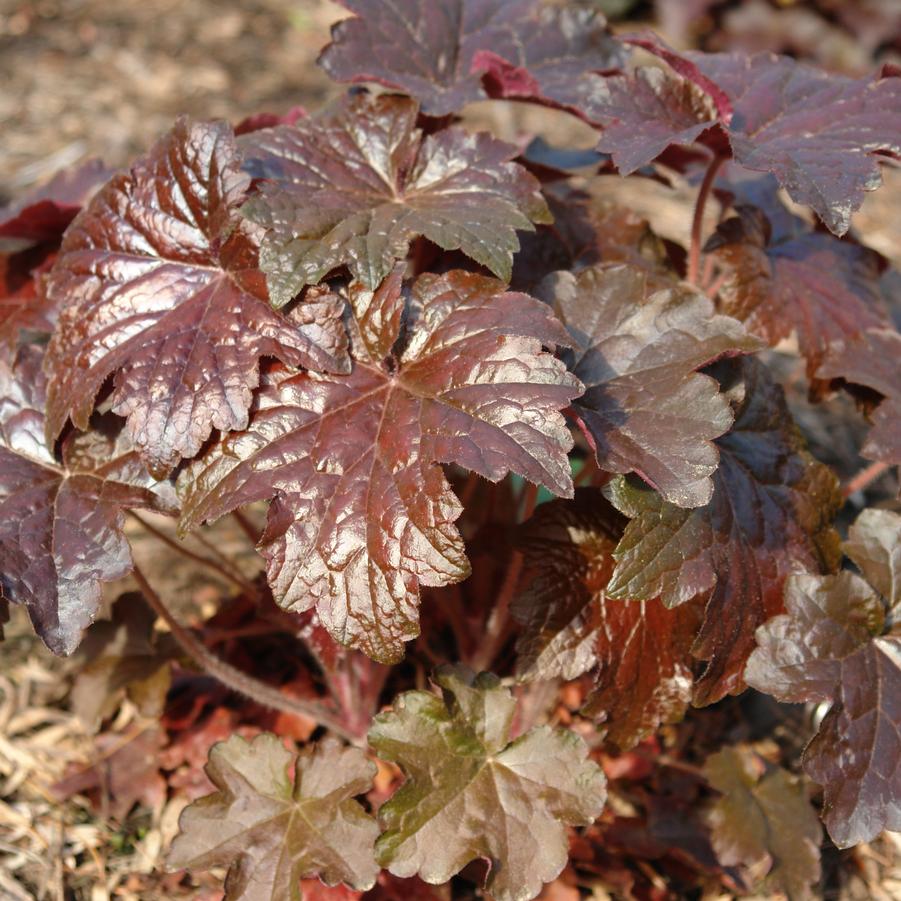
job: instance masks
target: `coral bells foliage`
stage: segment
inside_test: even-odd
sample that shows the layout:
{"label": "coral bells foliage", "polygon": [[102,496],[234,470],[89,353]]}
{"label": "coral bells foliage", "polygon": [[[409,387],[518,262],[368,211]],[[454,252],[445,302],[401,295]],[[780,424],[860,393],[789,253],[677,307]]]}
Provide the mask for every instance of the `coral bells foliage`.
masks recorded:
{"label": "coral bells foliage", "polygon": [[[843,500],[834,474],[810,454],[769,362],[771,345],[794,338],[815,398],[845,388],[861,399],[872,428],[860,451],[883,470],[901,462],[901,337],[893,326],[884,260],[851,233],[852,214],[880,183],[880,165],[901,155],[901,80],[894,69],[856,79],[831,75],[784,56],[678,53],[650,34],[613,37],[599,14],[530,0],[343,0],[351,15],[337,25],[319,64],[336,80],[357,85],[318,114],[260,115],[241,124],[181,120],[127,170],[111,174],[97,162],[61,175],[0,212],[0,604],[22,605],[51,651],[69,655],[100,610],[103,586],[132,569],[125,515],[138,507],[175,518],[183,535],[254,503],[267,517],[257,545],[283,622],[306,623],[300,633],[348,716],[367,681],[341,681],[352,650],[391,665],[424,646],[437,667],[431,689],[402,667],[389,682],[371,666],[367,705],[377,711],[381,685],[406,690],[367,726],[335,714],[321,721],[336,734],[295,754],[273,736],[233,737],[214,748],[207,770],[217,792],[187,807],[170,859],[172,867],[227,866],[229,899],[300,898],[301,885],[344,885],[352,897],[402,880],[442,884],[480,857],[495,901],[525,901],[565,867],[572,832],[600,816],[607,796],[598,749],[625,751],[699,707],[746,690],[831,706],[802,757],[808,785],[745,751],[723,750],[700,773],[721,866],[770,867],[767,884],[801,898],[819,877],[819,831],[807,789],[818,785],[828,834],[843,847],[901,827],[901,518],[888,510],[865,510],[850,531],[845,566],[835,519]],[[472,100],[518,101],[557,108],[597,129],[597,152],[534,145],[522,150],[460,124],[457,114]],[[672,180],[674,170],[697,186],[691,245],[681,251],[630,213],[600,203],[599,172]],[[533,686],[548,680],[583,686],[576,731],[534,724],[543,712]],[[810,210],[800,217],[783,207],[780,190]],[[375,757],[397,766],[374,786]],[[637,65],[635,47],[658,56],[657,66]],[[705,209],[722,213],[713,233],[704,233]]]}

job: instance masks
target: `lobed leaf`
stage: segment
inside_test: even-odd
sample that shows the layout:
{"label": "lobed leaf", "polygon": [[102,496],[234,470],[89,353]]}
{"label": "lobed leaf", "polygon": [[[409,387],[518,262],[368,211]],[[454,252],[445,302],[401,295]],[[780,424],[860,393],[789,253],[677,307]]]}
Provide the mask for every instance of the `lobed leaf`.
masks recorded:
{"label": "lobed leaf", "polygon": [[348,295],[355,362],[349,377],[298,372],[279,365],[265,372],[247,432],[223,437],[186,471],[181,482],[184,504],[182,525],[186,529],[255,500],[275,498],[261,543],[275,597],[284,608],[301,611],[316,606],[320,621],[335,639],[384,662],[395,662],[403,656],[404,642],[418,635],[418,585],[437,586],[459,581],[470,572],[462,539],[453,524],[462,510],[438,463],[456,463],[495,482],[512,470],[562,496],[572,495],[568,452],[573,442],[559,412],[582,388],[553,356],[540,350],[568,340],[547,306],[527,296],[505,291],[499,282],[462,271],[420,277],[404,297],[400,265],[376,292],[352,284]]}
{"label": "lobed leaf", "polygon": [[193,458],[214,428],[223,431],[245,429],[252,392],[258,381],[258,358],[272,355],[294,365],[337,371],[347,366],[339,306],[319,301],[300,305],[292,321],[272,311],[257,267],[255,234],[236,218],[251,180],[240,172],[234,137],[225,123],[193,123],[184,118],[129,172],[117,176],[100,191],[69,229],[47,284],[49,300],[60,307],[60,319],[45,364],[49,373],[47,435],[55,440],[69,416],[78,428],[86,428],[98,391],[109,376],[115,374],[112,409],[126,418],[129,435],[151,471],[162,479],[181,458]]}
{"label": "lobed leaf", "polygon": [[306,284],[316,284],[334,269],[347,265],[353,276],[369,289],[377,288],[397,260],[405,258],[413,237],[424,236],[445,250],[459,249],[506,281],[510,278],[513,252],[519,248],[516,230],[533,230],[533,224],[551,221],[538,181],[520,165],[509,161],[517,154],[515,148],[484,133],[474,135],[454,126],[426,136],[416,127],[418,108],[414,101],[399,96],[356,94],[343,99],[317,116],[294,124],[252,133],[243,139],[250,172],[264,180],[245,208],[245,215],[268,230],[259,261],[267,277],[273,304],[283,306]]}
{"label": "lobed leaf", "polygon": [[569,331],[574,349],[562,355],[569,368],[586,386],[585,394],[572,406],[590,435],[600,468],[614,473],[636,472],[669,501],[683,507],[701,506],[710,500],[713,487],[710,477],[719,462],[713,440],[727,431],[732,422],[732,411],[715,380],[696,371],[719,357],[757,350],[761,344],[733,319],[715,314],[708,298],[676,283],[664,288],[644,270],[633,265],[599,265],[575,273],[561,272],[548,277],[536,292],[549,302]]}
{"label": "lobed leaf", "polygon": [[851,531],[847,552],[872,584],[848,570],[828,577],[799,573],[788,578],[785,588],[786,613],[770,620],[756,631],[758,647],[747,662],[747,683],[785,702],[833,702],[817,733],[802,756],[805,771],[824,788],[823,818],[834,842],[842,848],[873,839],[882,829],[901,829],[901,742],[898,725],[901,720],[901,635],[894,620],[894,605],[898,599],[897,568],[901,547],[901,516],[887,511],[866,510],[861,514]]}
{"label": "lobed leaf", "polygon": [[569,846],[565,825],[588,825],[600,814],[606,798],[605,781],[601,768],[587,759],[588,750],[581,738],[568,731],[541,726],[511,742],[509,735],[516,701],[495,676],[485,672],[477,676],[463,667],[441,667],[434,677],[444,696],[415,690],[398,696],[393,710],[375,717],[368,742],[382,758],[398,764],[407,780],[379,812],[386,828],[376,844],[377,860],[398,877],[418,875],[428,883],[443,884],[472,860],[485,857],[491,864],[486,888],[497,901],[528,901],[565,868]]}
{"label": "lobed leaf", "polygon": [[736,415],[732,430],[717,441],[721,464],[713,476],[714,492],[708,505],[688,511],[667,502],[657,493],[633,481],[616,480],[609,493],[615,506],[632,519],[615,553],[617,565],[607,589],[609,598],[650,599],[659,596],[669,608],[699,597],[706,602],[704,621],[692,652],[708,664],[694,688],[694,703],[706,704],[744,689],[743,668],[754,646],[754,629],[783,609],[783,584],[790,573],[834,571],[839,561],[838,536],[830,524],[841,502],[835,477],[805,451],[802,439],[788,411],[783,394],[760,362],[747,358],[721,365],[718,374]]}
{"label": "lobed leaf", "polygon": [[[265,732],[248,742],[236,734],[212,747],[205,772],[218,791],[190,804],[179,819],[180,832],[172,844],[167,860],[168,869],[230,867],[225,886],[226,901],[251,901],[264,897],[273,901],[301,901],[301,878],[317,875],[329,886],[345,883],[355,889],[365,890],[374,886],[378,870],[372,853],[379,826],[353,797],[368,792],[377,768],[359,749],[343,747],[333,738],[303,749],[295,759],[276,736]],[[293,763],[293,783],[288,772]]]}
{"label": "lobed leaf", "polygon": [[738,206],[738,216],[722,223],[704,248],[727,266],[729,274],[718,294],[724,311],[744,322],[752,332],[760,335],[773,345],[793,332],[797,333],[801,353],[807,358],[808,375],[814,375],[835,343],[853,339],[867,329],[885,327],[888,320],[879,287],[880,268],[878,255],[860,245],[815,232],[804,232],[773,242],[769,221],[763,212],[753,207]]}
{"label": "lobed leaf", "polygon": [[781,767],[765,772],[762,761],[751,752],[737,747],[727,747],[707,759],[703,771],[713,787],[723,794],[712,807],[709,818],[713,845],[720,862],[727,866],[741,864],[746,866],[761,865],[766,868],[765,887],[782,892],[790,899],[811,899],[816,897],[811,886],[820,880],[820,848],[822,828],[802,783]]}
{"label": "lobed leaf", "polygon": [[580,488],[572,501],[554,501],[541,505],[521,530],[518,543],[533,578],[512,604],[511,613],[524,624],[517,646],[517,673],[522,680],[563,678],[571,681],[596,666],[595,686],[582,713],[601,721],[604,738],[621,749],[630,749],[664,722],[678,722],[690,700],[693,674],[690,650],[700,624],[698,604],[689,604],[668,610],[658,599],[631,601],[609,599],[605,591],[616,562],[612,555],[626,522],[597,489]]}
{"label": "lobed leaf", "polygon": [[333,79],[346,82],[376,82],[405,92],[419,101],[425,114],[444,117],[469,103],[492,96],[511,97],[577,109],[583,106],[601,80],[595,73],[621,68],[626,58],[626,50],[608,34],[603,17],[586,9],[544,7],[533,0],[369,0],[339,0],[355,16],[333,25],[331,42],[320,56],[319,63]]}
{"label": "lobed leaf", "polygon": [[40,349],[30,346],[21,349],[12,365],[0,360],[0,588],[5,599],[25,606],[39,636],[54,653],[69,654],[78,646],[83,629],[93,620],[101,600],[101,582],[124,577],[133,566],[128,544],[123,532],[124,508],[137,507],[172,513],[177,509],[170,486],[154,482],[125,438],[98,431],[71,434],[63,441],[61,462],[44,444],[45,380]]}
{"label": "lobed leaf", "polygon": [[[666,144],[694,142],[706,128],[717,127],[726,134],[735,160],[748,169],[773,173],[795,202],[810,205],[835,235],[847,233],[853,212],[860,207],[866,193],[880,186],[879,155],[901,155],[901,79],[885,74],[862,80],[825,72],[787,57],[770,54],[675,52],[654,35],[638,35],[624,39],[662,57],[675,74],[653,76],[653,88],[638,75],[612,81],[591,109],[591,118],[613,131],[602,139],[598,149],[613,149],[619,134],[627,137],[622,154],[625,172],[650,162]],[[686,82],[708,95],[713,106],[703,104]],[[640,105],[633,101],[639,95],[647,99]]]}

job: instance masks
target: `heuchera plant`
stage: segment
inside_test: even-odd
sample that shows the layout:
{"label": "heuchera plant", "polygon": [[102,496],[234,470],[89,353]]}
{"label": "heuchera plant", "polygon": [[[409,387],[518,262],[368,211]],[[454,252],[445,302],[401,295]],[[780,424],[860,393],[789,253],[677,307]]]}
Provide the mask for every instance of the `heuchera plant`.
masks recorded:
{"label": "heuchera plant", "polygon": [[[331,734],[293,754],[275,736],[233,737],[213,747],[206,770],[217,791],[186,808],[168,862],[174,868],[228,866],[227,899],[300,899],[302,878],[368,891],[381,871],[441,885],[475,859],[489,860],[486,889],[496,901],[531,899],[566,866],[571,828],[589,826],[605,807],[605,775],[575,730],[537,725],[533,692],[590,674],[594,683],[580,715],[594,746],[627,750],[687,711],[754,687],[783,701],[831,704],[803,759],[804,772],[823,790],[823,820],[841,848],[901,827],[901,516],[866,509],[843,548],[832,522],[843,500],[834,475],[808,452],[763,350],[794,334],[815,396],[843,386],[863,398],[873,427],[861,452],[881,469],[901,463],[901,344],[879,287],[886,262],[848,234],[853,213],[880,183],[880,165],[901,158],[901,77],[890,69],[859,80],[827,74],[783,56],[675,52],[650,33],[612,37],[599,14],[521,0],[342,0],[353,16],[337,24],[319,63],[338,82],[363,83],[317,115],[260,116],[239,125],[182,119],[125,173],[88,163],[2,211],[0,271],[0,603],[22,605],[50,651],[71,654],[101,607],[102,584],[134,569],[124,529],[126,511],[145,509],[175,517],[184,533],[263,501],[269,508],[258,546],[276,605],[304,617],[301,635],[329,684],[331,698],[293,700],[220,662],[175,620],[139,569],[133,573],[147,601],[192,656],[228,684],[269,705],[303,712]],[[820,828],[803,784],[744,750],[727,748],[707,760],[714,847],[723,865],[757,863],[773,889],[804,898],[819,877]],[[698,188],[688,248],[661,241],[629,211],[601,210],[583,188],[599,173],[687,180]],[[459,124],[464,105],[489,98],[555,106],[598,129],[597,151],[513,146]],[[157,645],[117,610],[108,632],[91,634],[87,675],[132,690],[160,677]],[[436,665],[432,683],[384,699],[373,662],[396,665],[422,630]],[[368,801],[378,758],[402,773],[402,785],[375,810]],[[723,212],[713,234],[703,233],[704,213],[715,199]],[[815,214],[803,219],[783,205],[782,191]]]}

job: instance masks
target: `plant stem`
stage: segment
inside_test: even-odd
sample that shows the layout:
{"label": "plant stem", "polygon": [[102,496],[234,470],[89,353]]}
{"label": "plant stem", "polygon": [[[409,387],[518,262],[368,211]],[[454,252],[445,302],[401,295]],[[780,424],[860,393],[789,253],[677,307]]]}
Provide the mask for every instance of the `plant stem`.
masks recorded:
{"label": "plant stem", "polygon": [[702,232],[705,208],[710,194],[712,190],[717,173],[725,158],[718,155],[711,160],[699,190],[696,201],[692,223],[687,278],[690,283],[698,285],[700,265]]}
{"label": "plant stem", "polygon": [[882,476],[890,467],[889,463],[881,461],[877,461],[870,464],[854,476],[842,489],[842,494],[843,498],[847,498],[859,491],[863,491],[873,482]]}
{"label": "plant stem", "polygon": [[168,546],[187,558],[207,567],[242,590],[256,592],[255,586],[247,580],[224,565],[203,555],[194,552],[159,529],[134,511],[128,511],[129,515],[147,531]]}
{"label": "plant stem", "polygon": [[[522,571],[524,559],[520,551],[514,549],[494,608],[488,620],[485,638],[472,659],[472,667],[477,671],[488,669],[492,664],[508,638],[510,622],[510,606],[516,591]],[[521,521],[529,519],[535,508],[538,491],[538,485],[527,483],[523,493]]]}
{"label": "plant stem", "polygon": [[232,515],[238,525],[255,547],[260,539],[260,532],[240,510],[233,510]]}
{"label": "plant stem", "polygon": [[166,623],[179,646],[207,673],[222,682],[225,686],[257,703],[283,712],[308,718],[351,743],[358,745],[363,743],[361,736],[354,734],[336,717],[317,702],[300,700],[285,695],[277,689],[242,672],[214,655],[186,628],[177,621],[156,592],[150,585],[141,570],[135,564],[133,575],[150,607]]}

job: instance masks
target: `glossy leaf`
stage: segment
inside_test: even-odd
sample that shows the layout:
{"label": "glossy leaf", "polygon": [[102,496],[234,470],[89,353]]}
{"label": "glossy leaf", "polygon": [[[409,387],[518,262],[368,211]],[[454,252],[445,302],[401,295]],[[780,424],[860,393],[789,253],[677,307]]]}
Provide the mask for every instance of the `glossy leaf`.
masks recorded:
{"label": "glossy leaf", "polygon": [[386,828],[376,845],[377,861],[398,877],[417,875],[434,885],[447,881],[473,859],[485,858],[491,862],[486,888],[497,901],[525,901],[538,895],[543,883],[553,880],[564,869],[568,854],[567,825],[588,825],[600,814],[606,798],[605,779],[599,767],[587,759],[586,744],[572,732],[541,726],[511,742],[509,737],[516,702],[496,677],[485,672],[477,676],[462,667],[442,667],[434,677],[444,697],[422,691],[406,692],[395,701],[394,709],[375,718],[368,741],[379,756],[399,765],[408,780],[378,812]]}
{"label": "glossy leaf", "polygon": [[630,601],[608,599],[605,590],[615,565],[613,553],[626,522],[597,489],[577,489],[574,501],[555,501],[541,505],[521,531],[518,543],[532,578],[512,606],[513,615],[524,624],[517,646],[519,677],[524,680],[561,678],[569,681],[596,666],[596,683],[583,712],[603,723],[602,730],[607,740],[622,749],[631,748],[662,723],[679,720],[691,698],[692,660],[690,650],[701,621],[696,603],[668,610],[658,599]]}
{"label": "glossy leaf", "polygon": [[767,772],[762,761],[753,752],[736,747],[727,747],[707,759],[704,770],[710,784],[722,794],[710,811],[711,838],[718,858],[724,865],[764,866],[766,874],[765,887],[770,890],[783,892],[791,899],[814,899],[813,887],[820,879],[820,847],[822,828],[802,783],[782,768],[774,768]]}
{"label": "glossy leaf", "polygon": [[[816,735],[805,750],[802,764],[809,776],[824,787],[823,816],[832,839],[840,848],[871,840],[884,829],[901,830],[901,741],[897,727],[901,719],[901,635],[887,608],[897,596],[896,567],[901,548],[901,516],[884,511],[864,511],[853,528],[847,551],[873,585],[848,570],[833,576],[794,575],[786,582],[785,597],[786,613],[772,619],[757,630],[758,647],[747,662],[747,683],[786,702],[833,702]],[[888,588],[890,595],[879,597]]]}
{"label": "glossy leaf", "polygon": [[713,491],[710,477],[719,462],[712,440],[726,432],[732,422],[732,410],[713,379],[696,371],[719,357],[757,350],[761,343],[733,319],[715,314],[709,299],[678,283],[661,291],[642,269],[627,265],[590,267],[578,273],[563,272],[550,276],[536,292],[548,301],[569,330],[574,348],[562,355],[569,368],[586,385],[586,393],[572,406],[591,436],[600,468],[617,473],[636,472],[671,502],[686,507],[704,505]]}
{"label": "glossy leaf", "polygon": [[847,342],[838,343],[832,346],[817,374],[822,378],[840,378],[854,385],[861,385],[882,395],[882,400],[870,416],[872,426],[861,452],[867,458],[896,465],[901,463],[901,367],[897,364],[901,356],[901,334],[891,328],[869,330]]}
{"label": "glossy leaf", "polygon": [[707,601],[704,622],[692,652],[708,665],[695,686],[694,703],[705,704],[744,689],[743,668],[754,646],[754,629],[783,609],[783,584],[789,573],[833,571],[839,562],[838,538],[830,523],[841,502],[834,475],[808,455],[780,391],[761,364],[746,358],[717,368],[725,391],[736,413],[733,429],[719,440],[720,465],[713,477],[714,491],[710,504],[690,511],[667,503],[659,494],[635,481],[614,481],[610,495],[616,507],[632,519],[615,553],[617,563],[607,595],[625,599],[661,598],[670,608],[699,597]]}
{"label": "glossy leaf", "polygon": [[[376,822],[353,797],[367,792],[377,769],[358,748],[343,747],[332,738],[304,748],[296,760],[275,735],[265,733],[248,742],[236,734],[211,748],[206,773],[218,791],[186,807],[179,820],[180,832],[171,847],[166,863],[170,869],[230,866],[225,888],[226,901],[252,901],[264,897],[273,901],[301,901],[301,878],[318,875],[328,886],[343,883],[361,891],[374,886],[378,870],[372,851],[378,832]],[[288,770],[294,766],[293,782]]]}
{"label": "glossy leaf", "polygon": [[729,275],[718,292],[723,311],[741,320],[753,331],[774,345],[793,332],[797,333],[801,353],[807,358],[809,376],[816,372],[833,343],[854,338],[866,329],[887,326],[888,320],[879,289],[879,259],[875,253],[850,241],[840,241],[827,234],[807,232],[773,243],[769,221],[759,209],[739,206],[738,216],[721,224],[705,249],[726,265]]}
{"label": "glossy leaf", "polygon": [[[568,340],[547,306],[525,295],[506,292],[498,281],[459,271],[442,276],[421,276],[404,297],[399,266],[376,293],[357,285],[350,288],[355,365],[351,376],[305,375],[277,365],[265,373],[247,432],[220,440],[184,474],[183,487],[185,529],[253,501],[276,497],[261,544],[276,600],[287,609],[304,610],[316,605],[320,621],[336,639],[386,663],[402,658],[405,642],[418,634],[418,585],[444,585],[464,579],[470,570],[462,540],[453,524],[462,510],[437,462],[454,462],[496,482],[511,470],[565,497],[573,492],[567,453],[573,442],[559,413],[582,388],[557,359],[540,349]],[[409,327],[396,348],[402,314]]]}
{"label": "glossy leaf", "polygon": [[625,63],[626,51],[607,32],[603,18],[584,9],[542,7],[536,0],[439,0],[339,0],[355,16],[333,25],[331,44],[323,52],[318,63],[336,80],[348,82],[376,82],[402,91],[419,100],[426,115],[445,116],[472,102],[492,96],[511,97],[578,109],[584,105],[602,80],[593,73],[617,69]]}
{"label": "glossy leaf", "polygon": [[268,230],[260,258],[274,305],[283,306],[306,284],[316,284],[331,271],[344,265],[367,287],[374,290],[388,274],[396,260],[405,258],[413,237],[424,236],[445,250],[459,249],[503,279],[510,279],[513,252],[519,248],[516,230],[533,230],[533,223],[551,221],[536,178],[512,161],[516,149],[484,133],[472,134],[453,126],[424,137],[416,126],[418,109],[413,101],[398,96],[357,94],[346,98],[314,118],[248,135],[243,146],[248,157],[247,170],[264,179],[257,193],[244,208],[247,215]]}
{"label": "glossy leaf", "polygon": [[45,379],[41,367],[41,352],[33,346],[22,349],[13,365],[0,361],[0,582],[5,599],[25,606],[39,636],[54,653],[69,654],[78,646],[83,629],[92,622],[101,601],[101,582],[119,578],[129,573],[133,562],[123,530],[125,509],[135,507],[175,513],[175,502],[170,486],[153,481],[125,439],[102,431],[70,434],[62,444],[61,462],[44,444]]}
{"label": "glossy leaf", "polygon": [[596,149],[610,154],[620,174],[628,175],[649,164],[658,157],[672,144],[690,145],[715,123],[716,109],[708,95],[689,81],[679,78],[660,68],[640,67],[632,74],[606,78],[589,102],[590,118],[603,123],[604,129]]}
{"label": "glossy leaf", "polygon": [[296,365],[336,371],[346,366],[345,339],[338,306],[317,301],[300,305],[291,321],[271,310],[257,265],[253,232],[236,218],[251,180],[241,173],[233,135],[225,123],[193,123],[183,118],[132,170],[111,180],[70,227],[48,282],[48,296],[61,308],[60,321],[48,351],[48,437],[55,440],[68,418],[84,430],[103,382],[114,373],[113,411],[127,418],[128,432],[153,474],[163,478],[182,457],[193,457],[212,431],[244,428],[261,355],[274,356]]}
{"label": "glossy leaf", "polygon": [[[726,132],[735,160],[748,169],[773,173],[795,202],[810,205],[834,234],[842,235],[850,228],[851,215],[862,204],[865,193],[880,186],[879,154],[901,155],[901,79],[894,76],[856,79],[825,72],[785,56],[763,53],[750,56],[738,52],[715,54],[696,52],[677,53],[652,34],[626,38],[664,59],[676,73],[671,79],[660,78],[669,103],[645,105],[651,122],[642,122],[633,104],[608,99],[606,111],[601,104],[591,118],[615,130],[630,122],[648,137],[646,152],[629,155],[627,168],[647,163],[669,135],[669,143],[682,143],[696,138],[704,128],[718,126]],[[695,127],[690,124],[694,103],[677,100],[691,94],[689,87],[677,85],[680,77],[708,94],[716,110],[712,115],[698,103]],[[646,90],[633,83],[630,89],[636,93]]]}

